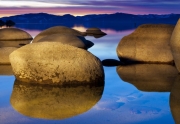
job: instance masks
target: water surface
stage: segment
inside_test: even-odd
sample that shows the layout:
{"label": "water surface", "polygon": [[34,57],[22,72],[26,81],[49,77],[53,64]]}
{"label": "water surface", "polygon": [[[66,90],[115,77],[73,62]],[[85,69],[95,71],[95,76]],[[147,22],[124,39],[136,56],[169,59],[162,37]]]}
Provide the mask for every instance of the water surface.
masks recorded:
{"label": "water surface", "polygon": [[[180,104],[178,101],[179,86],[177,82],[179,82],[179,78],[176,74],[176,71],[173,66],[167,65],[158,66],[156,65],[139,65],[141,66],[121,67],[122,66],[114,67],[104,67],[105,73],[105,85],[99,88],[95,88],[98,92],[93,93],[94,88],[85,87],[87,88],[69,90],[69,99],[67,93],[63,98],[63,92],[59,93],[59,90],[63,90],[68,92],[68,90],[55,88],[48,89],[40,87],[33,88],[16,83],[15,78],[10,70],[10,72],[4,71],[4,68],[10,68],[1,66],[0,86],[0,123],[5,124],[37,124],[41,123],[48,124],[119,124],[157,124],[162,123],[171,124],[175,123],[174,118],[178,123],[178,118],[179,112]],[[85,38],[95,43],[95,45],[88,50],[91,52],[102,60],[107,59],[118,59],[116,52],[116,48],[118,43],[122,37],[131,33],[135,29],[129,30],[116,31],[111,29],[101,29],[109,35],[107,35],[101,38],[97,39],[89,36]],[[28,109],[24,112],[16,107],[13,103],[17,102],[10,102],[12,99],[16,101],[18,100],[24,102],[33,109],[37,107],[30,104],[32,101],[27,102],[29,99],[24,100],[27,96],[31,98],[31,100],[36,99],[45,98],[45,102],[49,105],[54,107],[55,111],[60,108],[62,108],[53,116],[58,116],[49,118],[50,111],[37,110],[35,113]],[[34,38],[41,30],[34,30],[26,28],[25,30],[30,33]],[[80,93],[86,91],[84,95],[93,95],[91,104],[87,104],[88,100]],[[71,106],[70,109],[64,110],[60,110],[67,107],[58,106],[58,99],[63,105],[67,104]],[[79,25],[72,28],[74,28],[83,31],[87,29]],[[64,116],[61,118],[57,118],[62,114],[68,112],[70,116]],[[154,73],[158,67],[159,75],[152,74]],[[73,102],[73,97],[79,97],[83,97],[74,99],[74,104],[69,104]],[[42,92],[36,92],[36,90],[42,89]],[[76,91],[77,95],[70,94]],[[20,102],[18,107],[22,109]],[[37,105],[41,106],[40,101]],[[78,102],[83,103],[80,106]],[[36,115],[41,112],[40,116]],[[35,89],[33,90],[27,90],[25,89]],[[45,107],[44,107],[44,109],[50,109]],[[46,96],[42,95],[46,93]],[[77,112],[76,110],[82,110]],[[44,117],[42,114],[44,111]]]}

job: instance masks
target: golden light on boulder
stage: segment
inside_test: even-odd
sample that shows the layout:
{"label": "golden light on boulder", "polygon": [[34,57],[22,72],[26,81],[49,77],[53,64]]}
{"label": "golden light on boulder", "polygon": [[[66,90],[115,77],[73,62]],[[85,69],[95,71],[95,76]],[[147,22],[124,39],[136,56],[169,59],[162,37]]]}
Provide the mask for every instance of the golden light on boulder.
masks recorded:
{"label": "golden light on boulder", "polygon": [[0,29],[0,47],[20,47],[19,43],[20,44],[29,44],[32,39],[33,39],[31,35],[28,33],[20,29],[16,28],[2,28],[4,29]]}
{"label": "golden light on boulder", "polygon": [[69,34],[79,36],[83,36],[79,31],[63,26],[55,26],[50,28],[49,28],[41,32],[34,38],[32,42],[36,42],[42,38],[53,34]]}
{"label": "golden light on boulder", "polygon": [[4,47],[0,48],[0,64],[10,64],[9,56],[13,51],[17,49],[16,47]]}
{"label": "golden light on boulder", "polygon": [[172,54],[173,55],[175,64],[179,72],[180,72],[180,19],[179,19],[172,33],[172,34],[171,38],[170,43]]}
{"label": "golden light on boulder", "polygon": [[70,34],[51,34],[53,35],[49,35],[43,38],[42,38],[36,42],[59,42],[65,44],[71,45],[79,48],[86,49],[87,49],[93,46],[94,44],[90,41],[86,40],[84,37],[80,36],[78,36]]}
{"label": "golden light on boulder", "polygon": [[135,64],[135,65],[117,66],[117,72],[120,77],[123,81],[128,82],[132,84],[140,90],[145,91],[166,92],[172,91],[171,90],[171,88],[175,79],[178,74],[178,72],[176,68],[174,66],[165,64]]}
{"label": "golden light on boulder", "polygon": [[14,40],[10,41],[0,41],[0,45],[1,49],[3,47],[17,47],[18,48],[28,44],[32,41],[30,40],[19,40],[13,41]]}
{"label": "golden light on boulder", "polygon": [[121,61],[128,62],[132,62],[151,63],[173,63],[173,59],[174,60],[172,55],[170,46],[169,44],[172,32],[173,32],[174,27],[173,25],[163,24],[144,24],[140,26],[134,31],[134,32],[129,35],[122,38],[118,45],[116,50],[117,52],[117,54]]}
{"label": "golden light on boulder", "polygon": [[38,43],[34,43],[26,45],[18,49],[12,53],[10,55],[10,61],[15,75],[18,80],[26,82],[34,82],[42,84],[46,83],[51,84],[59,84],[59,85],[76,82],[83,83],[91,83],[104,80],[104,72],[103,67],[100,60],[95,56],[89,52],[85,50],[65,44],[64,44],[57,42],[40,42]]}
{"label": "golden light on boulder", "polygon": [[75,86],[77,85],[71,86],[56,86],[42,85],[27,84],[23,82],[20,82],[16,80],[14,84],[13,90],[10,101],[13,108],[20,113],[26,116],[35,118],[50,119],[63,119],[73,117],[88,111],[89,110],[100,100],[103,92],[104,86],[104,82],[99,82],[98,84],[100,85],[83,85]]}

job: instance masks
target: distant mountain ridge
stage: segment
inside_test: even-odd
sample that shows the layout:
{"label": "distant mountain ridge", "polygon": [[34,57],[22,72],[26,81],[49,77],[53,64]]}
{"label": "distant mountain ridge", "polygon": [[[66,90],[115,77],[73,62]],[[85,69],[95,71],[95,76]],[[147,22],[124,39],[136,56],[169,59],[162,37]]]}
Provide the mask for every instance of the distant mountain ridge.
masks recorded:
{"label": "distant mountain ridge", "polygon": [[141,22],[149,20],[150,21],[171,21],[169,20],[174,21],[180,18],[180,14],[170,14],[158,15],[154,14],[144,15],[136,15],[123,13],[105,14],[100,14],[96,15],[96,14],[81,16],[75,16],[68,14],[63,15],[61,16],[44,13],[28,13],[30,14],[17,15],[8,17],[4,17],[0,18],[2,20],[10,20],[10,19],[16,22],[17,23],[64,23],[71,22],[76,23],[93,22],[99,22],[103,21],[114,22],[122,22],[126,21],[130,22],[139,21]]}
{"label": "distant mountain ridge", "polygon": [[150,23],[159,23],[172,24],[176,24],[176,23],[180,17],[180,14],[170,14],[158,15],[154,14],[144,15],[136,15],[123,13],[105,14],[100,14],[96,15],[96,14],[81,16],[75,16],[68,14],[60,16],[56,15],[49,14],[45,13],[32,13],[28,14],[18,15],[8,17],[4,17],[0,18],[0,20],[6,21],[7,20],[11,20],[15,22],[16,24],[20,26],[22,24],[42,24],[61,25],[65,25],[69,27],[71,27],[74,25],[82,25],[86,27],[99,27],[99,28],[103,27],[108,28],[114,26],[114,28],[117,28],[121,30],[120,28],[132,28],[141,24]]}

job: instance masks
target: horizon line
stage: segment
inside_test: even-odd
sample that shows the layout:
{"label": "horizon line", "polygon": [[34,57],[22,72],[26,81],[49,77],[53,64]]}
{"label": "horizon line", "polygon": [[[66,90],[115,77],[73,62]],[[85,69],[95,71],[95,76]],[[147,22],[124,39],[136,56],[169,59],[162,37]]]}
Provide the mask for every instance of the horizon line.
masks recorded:
{"label": "horizon line", "polygon": [[4,16],[0,17],[1,18],[9,17],[21,15],[34,14],[46,14],[58,16],[70,15],[76,17],[81,16],[94,15],[108,15],[121,13],[124,14],[137,15],[165,15],[176,14],[174,13],[160,14],[155,14],[151,13],[147,14],[134,14],[121,12],[109,13],[102,13],[96,14],[98,13],[90,14],[78,15],[74,15],[69,13],[61,15],[57,14],[48,13],[44,12],[39,12],[35,13],[31,13],[17,14],[12,15],[8,16]]}

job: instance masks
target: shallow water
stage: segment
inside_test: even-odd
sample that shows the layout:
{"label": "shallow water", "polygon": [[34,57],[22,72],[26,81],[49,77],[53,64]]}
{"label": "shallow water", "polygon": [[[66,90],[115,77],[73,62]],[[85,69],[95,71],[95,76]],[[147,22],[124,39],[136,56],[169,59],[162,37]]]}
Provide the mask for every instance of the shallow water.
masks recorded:
{"label": "shallow water", "polygon": [[[1,67],[0,86],[0,123],[5,124],[36,124],[40,123],[53,124],[101,124],[153,124],[157,124],[162,123],[171,124],[175,123],[173,116],[178,124],[178,119],[180,104],[178,95],[180,91],[178,89],[180,88],[178,84],[179,79],[173,66],[167,65],[138,65],[140,66],[122,67],[104,67],[105,73],[105,85],[98,89],[99,93],[93,93],[93,88],[90,90],[85,88],[84,97],[81,93],[81,90],[77,90],[76,95],[71,95],[71,89],[69,93],[72,97],[68,98],[54,95],[55,94],[60,94],[56,88],[47,89],[41,87],[36,89],[42,89],[43,92],[34,91],[23,89],[23,85],[14,85],[15,79],[11,72],[5,72],[3,67]],[[118,43],[123,36],[130,34],[133,30],[117,31],[110,29],[103,29],[108,35],[98,39],[91,37],[85,37],[96,44],[88,50],[91,52],[102,60],[107,59],[118,59],[116,52],[116,48]],[[37,106],[30,105],[31,101],[29,100],[38,99],[36,98],[45,98],[45,103],[38,102],[38,106],[47,105],[54,107],[54,111],[60,110],[54,116],[63,114],[67,112],[71,116],[53,117],[45,116],[50,114],[49,108],[45,107],[44,109],[39,110]],[[26,109],[25,105],[23,109],[20,103],[16,106],[12,103],[16,103],[16,99],[25,103],[33,109]],[[41,31],[39,30],[32,30],[24,29],[34,37]],[[67,107],[58,107],[57,100],[62,101],[62,105],[69,104],[71,110],[65,109]],[[86,98],[87,93],[92,95],[91,105]],[[86,28],[77,26],[73,28],[83,31]],[[31,99],[24,100],[20,98],[25,98],[30,94]],[[83,105],[76,104],[79,106],[74,105],[79,102]],[[17,92],[19,87],[21,92]],[[46,94],[46,96],[41,95],[42,93]],[[38,113],[43,116],[37,116]],[[27,112],[23,112],[25,108]],[[83,97],[78,99],[78,96]],[[72,98],[75,97],[74,102]],[[15,99],[15,102],[11,101]],[[82,110],[77,112],[76,110]],[[42,115],[43,112],[46,115]],[[67,88],[65,91],[68,92]],[[157,74],[153,72],[158,72]],[[63,96],[67,94],[62,94]]]}

